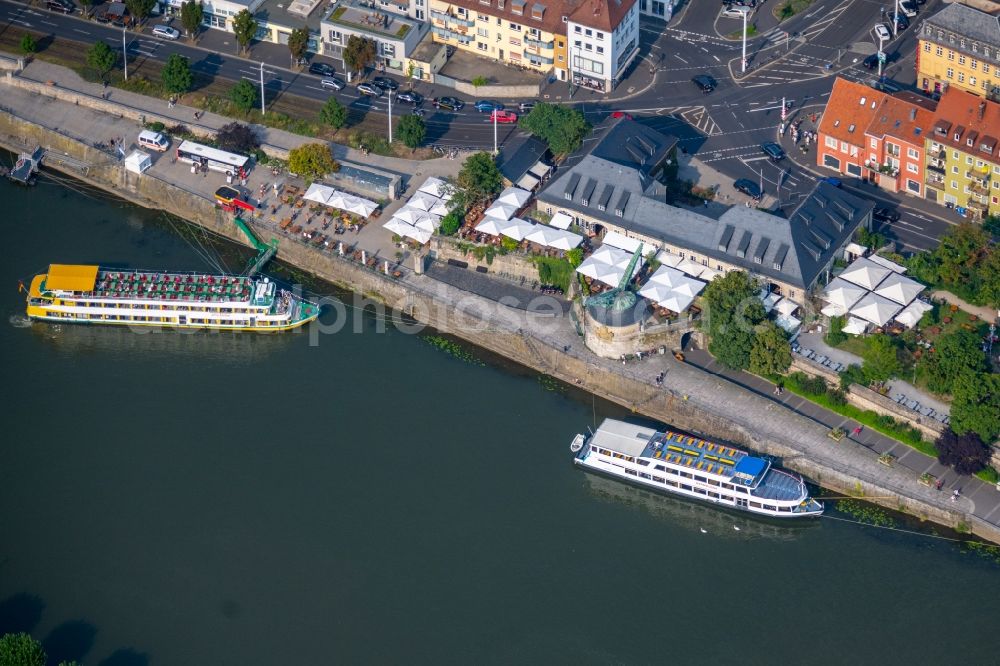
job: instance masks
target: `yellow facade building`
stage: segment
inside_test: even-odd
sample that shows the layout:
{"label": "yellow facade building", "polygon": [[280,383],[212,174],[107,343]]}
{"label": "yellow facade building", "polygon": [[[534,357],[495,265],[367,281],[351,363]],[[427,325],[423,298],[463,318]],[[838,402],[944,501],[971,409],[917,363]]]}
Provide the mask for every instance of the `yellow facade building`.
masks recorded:
{"label": "yellow facade building", "polygon": [[933,16],[924,21],[920,30],[916,64],[918,85],[927,93],[941,93],[948,86],[971,92],[994,101],[1000,101],[1000,22],[1000,18],[960,3],[952,3]]}

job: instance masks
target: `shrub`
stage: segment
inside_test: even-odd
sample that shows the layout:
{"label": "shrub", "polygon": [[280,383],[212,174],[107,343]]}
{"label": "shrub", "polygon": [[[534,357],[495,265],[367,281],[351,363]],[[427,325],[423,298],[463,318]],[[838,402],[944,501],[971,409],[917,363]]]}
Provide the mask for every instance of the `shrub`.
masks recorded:
{"label": "shrub", "polygon": [[830,346],[835,347],[847,340],[847,335],[842,331],[845,321],[844,316],[835,316],[830,319],[829,330],[824,338],[825,342]]}
{"label": "shrub", "polygon": [[447,236],[454,235],[460,227],[462,222],[462,213],[458,210],[453,210],[441,219],[438,231],[440,235]]}
{"label": "shrub", "polygon": [[942,464],[953,467],[957,473],[964,475],[974,474],[987,466],[990,456],[989,449],[975,432],[959,435],[949,428],[936,440],[936,446],[939,452],[938,461]]}

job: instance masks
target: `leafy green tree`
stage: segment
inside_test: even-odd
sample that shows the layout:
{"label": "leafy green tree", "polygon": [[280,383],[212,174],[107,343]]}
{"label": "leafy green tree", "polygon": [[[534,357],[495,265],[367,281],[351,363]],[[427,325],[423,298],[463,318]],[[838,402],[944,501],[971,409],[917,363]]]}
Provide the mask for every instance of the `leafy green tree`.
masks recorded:
{"label": "leafy green tree", "polygon": [[20,42],[21,51],[26,55],[30,55],[37,52],[37,43],[34,37],[29,33],[25,33]]}
{"label": "leafy green tree", "polygon": [[947,284],[957,284],[968,281],[976,277],[974,273],[981,254],[989,243],[989,237],[979,226],[968,222],[964,222],[952,228],[940,238],[940,243],[934,252],[938,262],[938,272],[940,280]]}
{"label": "leafy green tree", "polygon": [[189,0],[181,5],[181,22],[184,29],[188,36],[192,37],[197,35],[201,28],[204,18],[204,6],[202,2],[197,0]]}
{"label": "leafy green tree", "polygon": [[758,325],[750,352],[749,368],[751,372],[765,376],[771,376],[783,374],[791,365],[792,360],[790,343],[784,331],[772,322],[766,321]]}
{"label": "leafy green tree", "polygon": [[111,49],[109,45],[103,41],[97,41],[88,50],[86,56],[87,64],[98,72],[103,80],[115,65],[117,61],[117,51]]}
{"label": "leafy green tree", "polygon": [[566,259],[574,269],[580,266],[583,261],[583,249],[578,247],[568,250],[566,253]]}
{"label": "leafy green tree", "polygon": [[886,242],[885,237],[879,233],[870,231],[864,227],[860,227],[857,232],[858,240],[859,244],[869,248],[876,249],[881,248]]}
{"label": "leafy green tree", "polygon": [[351,35],[343,51],[342,56],[346,66],[355,73],[360,72],[374,63],[376,55],[376,43],[371,38],[363,38],[356,35]]}
{"label": "leafy green tree", "polygon": [[960,435],[949,428],[935,441],[935,447],[938,452],[938,460],[941,464],[953,467],[958,474],[971,475],[986,467],[990,458],[989,449],[976,432],[970,432]]}
{"label": "leafy green tree", "polygon": [[320,110],[319,117],[322,122],[336,130],[345,126],[347,122],[348,114],[347,108],[334,97],[331,96],[324,104]]}
{"label": "leafy green tree", "polygon": [[950,394],[958,376],[966,372],[983,372],[986,368],[986,361],[978,336],[974,333],[961,328],[940,336],[935,343],[933,352],[925,357],[924,367],[928,388],[937,393]]}
{"label": "leafy green tree", "polygon": [[1000,237],[1000,215],[992,215],[984,218],[982,225],[985,231],[995,237]]}
{"label": "leafy green tree", "polygon": [[984,442],[994,442],[1000,434],[1000,375],[989,373],[976,373],[968,372],[958,376],[953,385],[952,395],[954,399],[950,411],[951,427],[958,435],[974,431]]}
{"label": "leafy green tree", "polygon": [[734,369],[746,369],[750,366],[751,353],[756,337],[756,326],[765,319],[766,313],[758,296],[759,284],[744,271],[731,271],[723,276],[715,278],[705,289],[704,300],[707,306],[709,341],[709,350],[716,359],[726,367]]}
{"label": "leafy green tree", "polygon": [[241,50],[245,52],[249,49],[250,44],[257,32],[258,28],[258,23],[251,12],[247,9],[243,9],[233,18],[232,25],[237,42]]}
{"label": "leafy green tree", "polygon": [[46,666],[47,656],[41,644],[26,633],[9,633],[0,638],[0,666]]}
{"label": "leafy green tree", "polygon": [[229,98],[233,103],[242,113],[247,114],[251,109],[255,107],[258,101],[258,96],[257,87],[244,78],[233,86],[229,92]]}
{"label": "leafy green tree", "polygon": [[412,150],[414,150],[422,144],[426,136],[426,126],[425,121],[421,117],[413,115],[404,115],[399,120],[396,127],[396,135],[401,142]]}
{"label": "leafy green tree", "polygon": [[519,122],[520,127],[545,141],[554,155],[566,155],[578,149],[591,127],[581,112],[571,107],[541,102],[537,104],[527,115],[522,117]]}
{"label": "leafy green tree", "polygon": [[494,196],[500,192],[502,184],[502,176],[496,164],[493,156],[485,152],[478,152],[468,157],[465,161],[456,180],[458,188],[457,195],[460,204],[467,209],[474,205],[487,202]]}
{"label": "leafy green tree", "polygon": [[150,14],[156,4],[156,0],[124,0],[129,13],[133,18],[136,23],[142,23]]}
{"label": "leafy green tree", "polygon": [[980,263],[979,272],[981,281],[979,292],[980,301],[994,308],[1000,309],[1000,248],[994,245],[990,247],[986,255]]}
{"label": "leafy green tree", "polygon": [[306,26],[292,30],[289,35],[288,40],[288,47],[293,61],[297,62],[305,56],[307,51],[309,38],[309,30]]}
{"label": "leafy green tree", "polygon": [[322,143],[312,143],[296,147],[289,151],[288,169],[292,172],[298,174],[310,181],[320,179],[329,173],[333,173],[339,170],[339,165],[333,158],[329,146]]}
{"label": "leafy green tree", "polygon": [[830,319],[828,331],[824,338],[825,342],[829,345],[835,347],[847,340],[847,335],[843,331],[843,327],[846,319],[842,316],[835,316]]}
{"label": "leafy green tree", "polygon": [[443,236],[450,236],[455,234],[461,226],[463,219],[463,215],[461,211],[457,209],[453,209],[441,219],[438,233]]}
{"label": "leafy green tree", "polygon": [[171,93],[182,94],[190,90],[193,83],[193,75],[188,58],[179,54],[175,53],[170,55],[164,67],[161,71],[161,76],[164,87]]}
{"label": "leafy green tree", "polygon": [[220,149],[236,153],[250,154],[256,151],[260,146],[260,141],[256,134],[250,126],[236,122],[231,122],[219,129],[216,134],[216,142]]}
{"label": "leafy green tree", "polygon": [[863,371],[870,382],[883,382],[898,374],[901,366],[898,357],[897,349],[892,338],[884,334],[876,334],[869,337],[866,341],[866,345],[863,355]]}

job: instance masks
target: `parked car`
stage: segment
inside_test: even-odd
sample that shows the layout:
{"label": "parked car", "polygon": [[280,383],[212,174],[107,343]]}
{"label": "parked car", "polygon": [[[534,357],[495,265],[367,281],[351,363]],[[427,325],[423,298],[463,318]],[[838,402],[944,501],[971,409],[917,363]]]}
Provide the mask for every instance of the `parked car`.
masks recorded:
{"label": "parked car", "polygon": [[380,88],[385,91],[394,91],[398,89],[399,85],[396,81],[387,77],[378,76],[373,78],[372,84]]}
{"label": "parked car", "polygon": [[742,178],[735,181],[734,184],[735,189],[755,199],[759,199],[762,195],[762,192],[758,184],[751,180],[744,178]]}
{"label": "parked car", "polygon": [[490,115],[490,122],[496,121],[497,123],[504,124],[514,123],[517,122],[517,115],[512,112],[504,110],[494,110]]}
{"label": "parked car", "polygon": [[725,18],[729,18],[742,19],[744,9],[739,9],[735,7],[726,7],[720,12],[720,16]]}
{"label": "parked car", "polygon": [[46,4],[47,8],[52,11],[63,12],[61,13],[70,14],[76,10],[74,3],[69,0],[48,0]]}
{"label": "parked car", "polygon": [[785,157],[785,153],[781,146],[772,142],[761,144],[761,149],[772,161],[777,162],[781,160]]}
{"label": "parked car", "polygon": [[435,98],[432,103],[435,108],[444,109],[454,111],[458,111],[464,108],[464,102],[454,97],[448,96],[437,98]]}
{"label": "parked car", "polygon": [[899,4],[899,11],[907,17],[912,18],[917,15],[917,4],[912,0],[902,0]]}
{"label": "parked car", "polygon": [[627,112],[619,111],[613,111],[610,116],[613,120],[614,119],[624,118],[628,120],[633,120],[633,116]]}
{"label": "parked car", "polygon": [[909,21],[904,14],[900,14],[896,16],[896,28],[897,32],[905,30],[909,27]]}
{"label": "parked car", "polygon": [[535,100],[531,100],[529,101],[521,102],[519,105],[519,110],[521,114],[526,114],[531,112],[538,102]]}
{"label": "parked car", "polygon": [[874,27],[874,30],[877,38],[881,41],[890,41],[892,38],[891,32],[885,24],[881,23],[877,23]]}
{"label": "parked car", "polygon": [[404,90],[396,95],[397,101],[411,103],[416,106],[421,104],[424,99],[422,95],[412,90]]}
{"label": "parked car", "polygon": [[180,36],[180,32],[177,30],[169,26],[160,24],[155,26],[152,30],[153,36],[164,39],[173,40],[177,40]]}
{"label": "parked car", "polygon": [[489,100],[479,100],[474,105],[477,111],[484,113],[501,110],[505,108],[501,103]]}
{"label": "parked car", "polygon": [[310,64],[308,69],[309,73],[314,74],[319,76],[330,77],[334,76],[335,71],[334,67],[328,64],[319,62],[314,62]]}
{"label": "parked car", "polygon": [[900,218],[900,214],[897,210],[883,207],[876,207],[873,212],[873,219],[878,222],[883,222],[892,223],[898,221]]}
{"label": "parked car", "polygon": [[878,64],[878,54],[876,53],[868,56],[863,60],[863,64],[865,68],[872,69],[877,68]]}
{"label": "parked car", "polygon": [[370,83],[362,83],[357,86],[357,91],[363,95],[377,97],[381,97],[383,93],[382,89]]}
{"label": "parked car", "polygon": [[827,176],[828,177],[821,177],[819,180],[832,186],[838,188],[842,187],[842,182],[839,178]]}
{"label": "parked car", "polygon": [[712,92],[716,85],[716,81],[711,76],[705,75],[697,75],[690,80],[703,92],[707,94]]}
{"label": "parked car", "polygon": [[337,91],[343,90],[346,86],[346,82],[338,78],[330,76],[332,77],[324,77],[320,83],[321,87],[326,88],[331,88]]}

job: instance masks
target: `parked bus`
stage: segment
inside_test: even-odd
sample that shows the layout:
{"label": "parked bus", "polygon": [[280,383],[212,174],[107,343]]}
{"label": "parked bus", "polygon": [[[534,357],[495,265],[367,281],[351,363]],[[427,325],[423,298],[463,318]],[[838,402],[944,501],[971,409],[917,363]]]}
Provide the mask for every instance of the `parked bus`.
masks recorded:
{"label": "parked bus", "polygon": [[184,141],[177,147],[177,156],[178,160],[197,165],[216,171],[224,172],[240,179],[246,178],[250,169],[250,158],[246,156],[230,153],[189,141]]}

